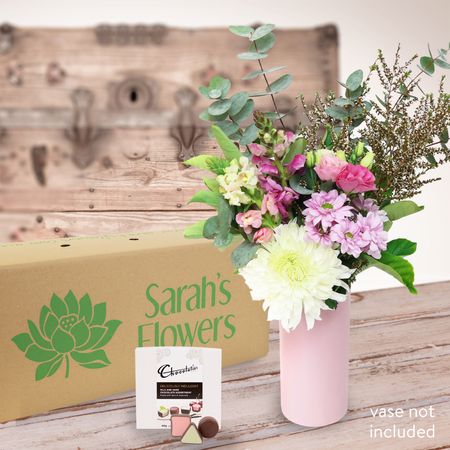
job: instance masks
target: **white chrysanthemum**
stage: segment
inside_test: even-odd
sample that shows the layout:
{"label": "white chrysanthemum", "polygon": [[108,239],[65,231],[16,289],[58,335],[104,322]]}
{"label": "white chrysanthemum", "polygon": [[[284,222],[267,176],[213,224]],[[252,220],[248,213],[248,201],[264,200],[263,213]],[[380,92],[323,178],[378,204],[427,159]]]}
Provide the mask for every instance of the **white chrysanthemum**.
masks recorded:
{"label": "white chrysanthemum", "polygon": [[315,320],[320,320],[320,311],[330,309],[325,303],[328,298],[341,302],[346,301],[346,294],[341,294],[333,291],[333,287],[342,287],[348,291],[348,285],[342,280],[349,278],[353,271],[341,263],[338,257],[338,251],[306,240],[304,227],[300,227],[294,222],[287,224],[276,227],[274,231],[274,238],[257,251],[257,256],[243,268],[239,272],[244,278],[250,289],[253,300],[264,301],[263,306],[264,310],[268,309],[268,320],[280,320],[284,329],[289,331],[295,328],[299,323],[303,313],[305,317],[308,330],[314,326]]}
{"label": "white chrysanthemum", "polygon": [[250,196],[241,189],[245,188],[248,192],[252,193],[257,185],[258,180],[257,175],[257,167],[250,163],[249,159],[245,157],[241,157],[239,161],[235,160],[231,161],[230,165],[224,170],[224,174],[217,177],[220,192],[223,194],[224,198],[228,200],[231,205],[239,206],[242,204],[248,204],[251,200]]}

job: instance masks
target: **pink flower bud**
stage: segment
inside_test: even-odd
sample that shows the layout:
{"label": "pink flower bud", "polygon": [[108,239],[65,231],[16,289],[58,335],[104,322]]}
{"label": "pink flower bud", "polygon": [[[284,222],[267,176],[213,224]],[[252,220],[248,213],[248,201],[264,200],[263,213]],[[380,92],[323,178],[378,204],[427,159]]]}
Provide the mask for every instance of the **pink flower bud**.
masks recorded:
{"label": "pink flower bud", "polygon": [[254,243],[259,244],[267,243],[271,240],[273,235],[273,231],[269,228],[262,228],[255,232],[253,239]]}

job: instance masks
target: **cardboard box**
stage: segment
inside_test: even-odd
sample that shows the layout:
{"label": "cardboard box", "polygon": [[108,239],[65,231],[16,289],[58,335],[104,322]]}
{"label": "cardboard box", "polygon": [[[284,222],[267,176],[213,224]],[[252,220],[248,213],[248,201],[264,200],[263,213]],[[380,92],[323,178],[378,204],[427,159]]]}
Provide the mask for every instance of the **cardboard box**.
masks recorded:
{"label": "cardboard box", "polygon": [[134,349],[139,346],[160,346],[169,345],[206,346],[222,348],[223,365],[231,365],[263,356],[268,351],[268,325],[260,303],[252,301],[242,278],[234,273],[230,260],[230,251],[220,252],[206,241],[184,239],[181,232],[154,233],[84,238],[2,245],[0,263],[0,356],[2,364],[0,379],[0,422],[129,390],[134,388]]}

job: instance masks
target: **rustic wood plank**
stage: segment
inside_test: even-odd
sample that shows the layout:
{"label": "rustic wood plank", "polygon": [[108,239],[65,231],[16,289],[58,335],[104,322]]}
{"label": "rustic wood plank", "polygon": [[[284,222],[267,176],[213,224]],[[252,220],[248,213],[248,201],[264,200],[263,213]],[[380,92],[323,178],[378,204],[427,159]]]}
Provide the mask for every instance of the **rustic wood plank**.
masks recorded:
{"label": "rustic wood plank", "polygon": [[[220,447],[231,448],[297,448],[300,443],[302,448],[379,448],[386,443],[382,448],[443,448],[450,443],[450,435],[448,427],[450,394],[447,378],[450,365],[450,331],[448,327],[449,306],[447,301],[450,282],[421,286],[417,302],[413,301],[405,289],[392,289],[354,295],[352,307],[350,381],[350,411],[341,423],[321,429],[306,429],[290,423],[284,419],[279,408],[278,342],[275,329],[271,334],[270,352],[265,358],[225,369],[223,388],[223,429],[217,438],[206,442],[202,448]],[[6,448],[47,448],[52,445],[62,449],[77,446],[83,449],[123,449],[152,448],[165,449],[182,447],[165,432],[134,430],[134,398],[132,392],[88,404],[71,407],[23,420],[0,425],[0,440]],[[369,424],[381,427],[389,424],[381,418],[372,418],[370,408],[381,405],[404,408],[434,405],[438,416],[432,421],[436,426],[436,439],[429,441],[420,440],[384,441],[369,440]],[[430,424],[429,420],[420,419],[417,424],[424,427]],[[398,424],[408,424],[409,420],[398,420]]]}
{"label": "rustic wood plank", "polygon": [[132,211],[128,212],[78,212],[33,214],[29,213],[0,213],[0,242],[37,240],[77,236],[92,236],[102,234],[112,234],[132,232],[138,232],[159,231],[177,229],[183,229],[188,225],[207,218],[214,212],[210,211],[165,211],[145,212]]}

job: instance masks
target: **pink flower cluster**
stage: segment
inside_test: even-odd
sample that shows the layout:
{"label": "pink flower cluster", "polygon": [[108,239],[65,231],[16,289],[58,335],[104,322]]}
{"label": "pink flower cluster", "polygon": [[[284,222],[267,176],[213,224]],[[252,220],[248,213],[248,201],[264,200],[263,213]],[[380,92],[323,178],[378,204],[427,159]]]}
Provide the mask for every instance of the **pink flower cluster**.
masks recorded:
{"label": "pink flower cluster", "polygon": [[259,244],[268,242],[272,237],[273,233],[271,229],[265,227],[261,228],[262,224],[262,212],[258,210],[248,210],[248,211],[236,214],[236,221],[244,230],[245,234],[251,234],[256,228],[256,231],[253,237],[253,241]]}
{"label": "pink flower cluster", "polygon": [[361,165],[355,165],[342,160],[330,152],[330,154],[324,155],[314,169],[317,174],[322,181],[331,181],[335,182],[337,186],[345,192],[350,193],[361,193],[375,190],[376,188],[374,175],[369,169]]}
{"label": "pink flower cluster", "polygon": [[387,234],[383,226],[387,218],[386,214],[378,208],[373,200],[365,199],[361,196],[350,205],[348,197],[344,194],[339,194],[337,190],[312,194],[311,199],[305,202],[306,208],[303,212],[305,219],[305,225],[309,238],[314,242],[329,246],[336,244],[340,245],[340,251],[356,258],[365,253],[377,259],[381,257],[381,252],[387,248]]}
{"label": "pink flower cluster", "polygon": [[280,216],[284,219],[289,217],[288,209],[291,205],[293,201],[299,198],[299,195],[289,187],[283,187],[270,177],[265,178],[261,177],[259,181],[261,186],[265,192],[262,203],[261,212],[264,214],[268,212],[271,216],[276,217]]}

